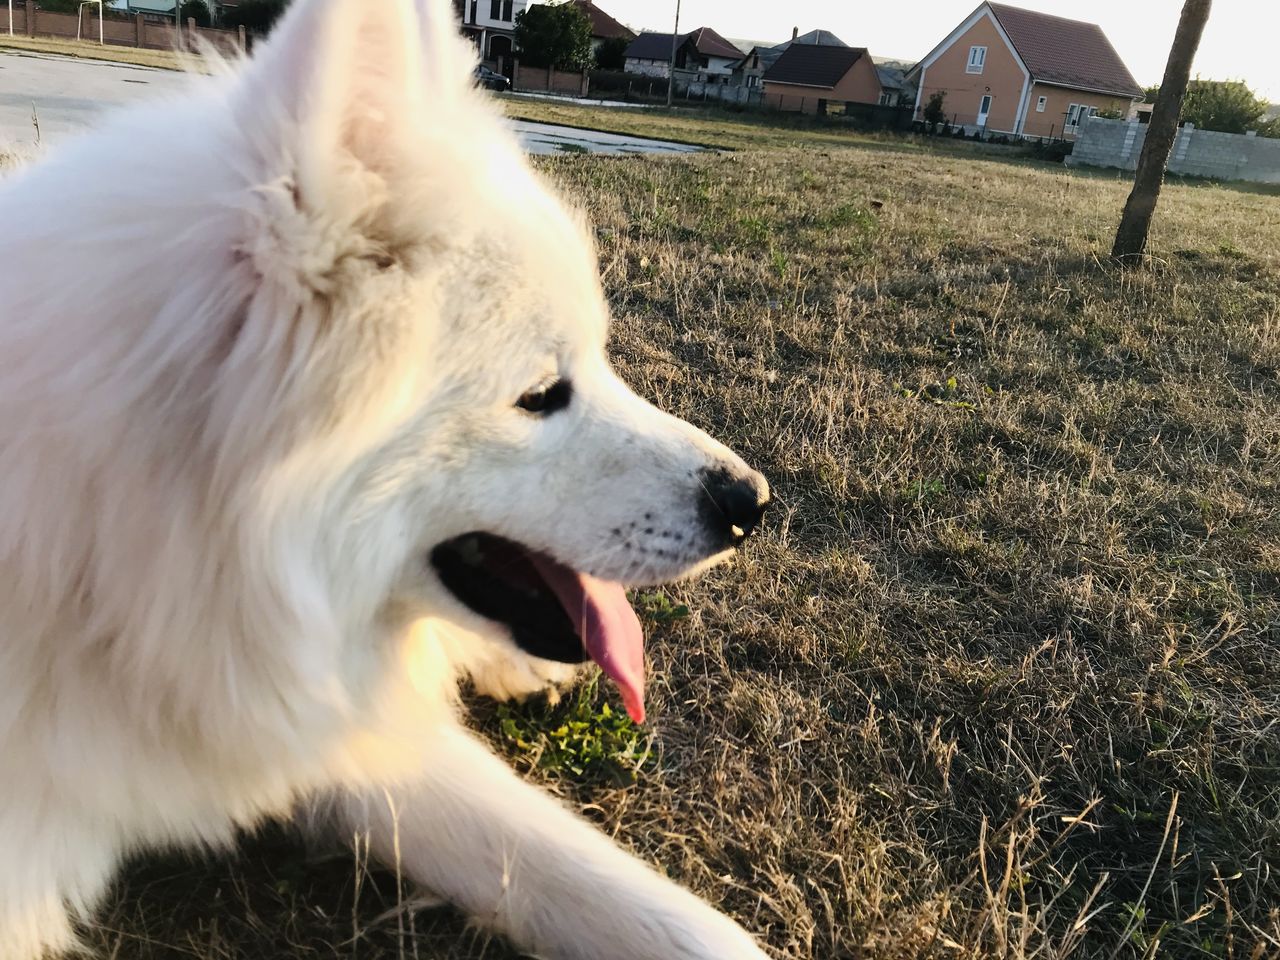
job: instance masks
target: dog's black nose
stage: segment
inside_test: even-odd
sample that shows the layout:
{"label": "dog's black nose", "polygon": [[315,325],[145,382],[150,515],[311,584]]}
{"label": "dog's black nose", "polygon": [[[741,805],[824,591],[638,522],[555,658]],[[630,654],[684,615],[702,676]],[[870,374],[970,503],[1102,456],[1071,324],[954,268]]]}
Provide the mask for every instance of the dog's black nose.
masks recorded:
{"label": "dog's black nose", "polygon": [[716,534],[725,536],[732,546],[746,539],[760,523],[769,502],[768,485],[762,476],[754,472],[736,475],[723,468],[702,471],[704,518]]}

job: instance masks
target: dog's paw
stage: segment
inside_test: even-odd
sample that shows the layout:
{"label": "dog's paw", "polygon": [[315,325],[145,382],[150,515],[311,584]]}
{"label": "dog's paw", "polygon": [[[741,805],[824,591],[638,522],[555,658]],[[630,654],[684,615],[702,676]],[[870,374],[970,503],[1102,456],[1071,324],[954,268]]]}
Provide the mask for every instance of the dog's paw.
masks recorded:
{"label": "dog's paw", "polygon": [[468,674],[476,691],[485,696],[500,700],[523,700],[533,695],[545,693],[552,705],[559,701],[560,688],[576,680],[583,670],[582,666],[552,662],[522,655],[518,653],[509,655],[504,653],[489,656],[468,666]]}
{"label": "dog's paw", "polygon": [[[665,952],[661,960],[769,960],[768,956],[745,930],[729,918],[713,911],[708,911],[708,915],[700,915],[695,918],[679,918],[669,923],[667,932],[674,948],[671,952]],[[652,960],[660,960],[657,955]]]}

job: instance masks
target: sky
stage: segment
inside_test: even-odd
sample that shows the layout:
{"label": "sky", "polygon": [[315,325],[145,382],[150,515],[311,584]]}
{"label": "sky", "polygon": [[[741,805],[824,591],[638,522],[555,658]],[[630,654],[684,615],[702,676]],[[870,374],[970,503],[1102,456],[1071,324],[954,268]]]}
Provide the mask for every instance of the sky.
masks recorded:
{"label": "sky", "polygon": [[[979,0],[912,0],[902,3],[880,3],[861,0],[681,0],[681,32],[707,25],[728,38],[779,42],[790,38],[793,26],[803,33],[818,27],[830,30],[851,46],[867,47],[874,56],[916,61],[922,58],[978,5]],[[1244,80],[1256,93],[1280,103],[1280,55],[1275,47],[1280,36],[1280,4],[1275,0],[1215,0],[1192,73],[1207,79]],[[1016,6],[1100,24],[1139,83],[1145,86],[1160,82],[1183,0],[1011,0]],[[677,0],[595,0],[598,6],[634,28],[671,32]]]}

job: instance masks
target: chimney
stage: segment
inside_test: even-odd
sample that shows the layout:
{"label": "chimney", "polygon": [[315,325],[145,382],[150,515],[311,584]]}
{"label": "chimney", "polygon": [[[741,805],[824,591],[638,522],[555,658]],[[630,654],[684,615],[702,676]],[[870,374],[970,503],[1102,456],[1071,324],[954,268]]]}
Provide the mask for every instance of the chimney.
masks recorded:
{"label": "chimney", "polygon": [[792,42],[795,42],[798,38],[799,34],[798,27],[793,27]]}

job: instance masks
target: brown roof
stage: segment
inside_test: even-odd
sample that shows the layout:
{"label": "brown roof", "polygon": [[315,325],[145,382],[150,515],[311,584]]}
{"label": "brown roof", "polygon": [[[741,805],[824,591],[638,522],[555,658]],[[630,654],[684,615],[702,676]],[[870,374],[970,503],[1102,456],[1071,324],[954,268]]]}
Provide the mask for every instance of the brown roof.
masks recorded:
{"label": "brown roof", "polygon": [[766,82],[782,83],[827,88],[835,87],[861,57],[867,54],[866,49],[840,46],[822,46],[803,44],[794,44],[788,48],[768,70],[763,77]]}
{"label": "brown roof", "polygon": [[[701,55],[741,60],[743,52],[710,28],[703,27],[678,37],[679,45],[691,42]],[[625,51],[626,58],[657,60],[668,60],[671,53],[672,35],[646,32],[637,37]]]}
{"label": "brown roof", "polygon": [[693,30],[689,36],[693,39],[696,49],[700,54],[725,58],[740,59],[744,54],[739,48],[710,28],[704,27]]}
{"label": "brown roof", "polygon": [[989,7],[1035,80],[1081,89],[1127,97],[1141,97],[1143,92],[1099,25],[1064,18],[989,1]]}
{"label": "brown roof", "polygon": [[592,37],[597,38],[608,39],[621,37],[630,40],[635,38],[636,34],[631,30],[594,4],[591,0],[573,0],[574,4],[580,8],[588,17],[591,22]]}

